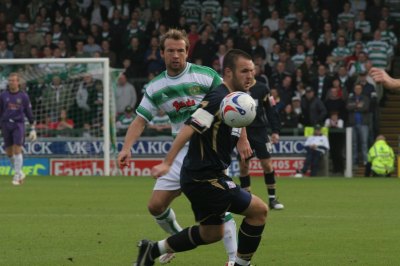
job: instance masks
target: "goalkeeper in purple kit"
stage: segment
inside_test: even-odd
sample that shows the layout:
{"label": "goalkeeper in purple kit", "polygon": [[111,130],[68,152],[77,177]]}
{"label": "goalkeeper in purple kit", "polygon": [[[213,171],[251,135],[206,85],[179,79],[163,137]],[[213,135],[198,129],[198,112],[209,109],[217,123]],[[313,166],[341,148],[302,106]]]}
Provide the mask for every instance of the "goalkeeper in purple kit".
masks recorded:
{"label": "goalkeeper in purple kit", "polygon": [[19,75],[16,73],[10,73],[8,80],[8,89],[0,94],[0,118],[1,130],[4,141],[4,145],[6,153],[10,160],[12,166],[15,172],[12,182],[13,185],[20,185],[24,182],[25,175],[22,170],[23,163],[22,146],[24,145],[25,135],[25,117],[28,119],[31,126],[31,130],[28,139],[32,141],[36,140],[35,122],[33,117],[31,105],[29,97],[26,93],[20,90],[19,85]]}

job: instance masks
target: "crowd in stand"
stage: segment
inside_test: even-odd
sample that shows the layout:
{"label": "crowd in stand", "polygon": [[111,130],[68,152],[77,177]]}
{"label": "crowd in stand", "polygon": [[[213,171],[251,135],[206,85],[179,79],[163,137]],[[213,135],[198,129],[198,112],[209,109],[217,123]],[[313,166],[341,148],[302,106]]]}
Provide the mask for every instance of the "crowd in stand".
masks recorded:
{"label": "crowd in stand", "polygon": [[[224,55],[230,48],[238,48],[246,51],[253,57],[256,67],[256,78],[269,84],[282,117],[282,128],[299,128],[307,126],[324,125],[331,127],[353,126],[356,133],[355,143],[360,142],[363,156],[367,154],[367,149],[378,133],[378,108],[383,95],[383,89],[376,85],[368,75],[368,70],[373,66],[390,70],[392,58],[398,52],[398,41],[400,10],[400,0],[373,1],[365,0],[296,0],[265,0],[261,1],[243,0],[221,1],[213,0],[139,0],[135,1],[119,0],[42,0],[20,1],[2,0],[0,6],[0,58],[53,58],[76,57],[109,57],[111,67],[124,68],[124,80],[120,82],[121,91],[117,103],[122,120],[126,121],[125,110],[131,111],[142,97],[142,87],[133,87],[132,83],[138,79],[150,79],[165,69],[159,48],[159,37],[170,27],[187,30],[190,44],[189,58],[191,62],[208,66],[220,72]],[[90,106],[99,105],[100,90],[96,90],[94,84],[89,90],[84,81],[82,91],[83,97],[76,97],[74,104],[90,119],[99,110]],[[90,127],[94,122],[87,119],[78,127]],[[133,102],[127,104],[127,94]],[[51,86],[57,86],[57,80],[53,81]]]}

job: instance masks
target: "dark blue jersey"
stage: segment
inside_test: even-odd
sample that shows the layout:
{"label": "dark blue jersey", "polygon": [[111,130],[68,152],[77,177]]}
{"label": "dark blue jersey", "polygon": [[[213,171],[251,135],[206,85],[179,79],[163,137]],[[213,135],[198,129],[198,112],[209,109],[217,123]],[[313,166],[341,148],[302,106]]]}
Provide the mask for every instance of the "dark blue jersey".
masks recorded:
{"label": "dark blue jersey", "polygon": [[280,119],[279,114],[276,110],[275,106],[271,102],[269,98],[271,97],[269,88],[267,84],[257,81],[250,89],[250,94],[256,102],[257,106],[256,111],[256,117],[252,123],[247,127],[270,127],[273,133],[280,133]]}
{"label": "dark blue jersey", "polygon": [[232,128],[222,122],[219,110],[220,104],[223,99],[229,92],[228,88],[223,84],[221,84],[205,96],[201,104],[200,108],[212,115],[213,115],[214,119],[209,129],[206,129],[199,126],[195,119],[191,118],[186,123],[193,127],[196,131],[191,138],[188,152],[184,160],[181,175],[182,182],[189,181],[193,179],[200,179],[215,178],[215,175],[210,175],[206,173],[222,172],[231,164],[231,153],[236,144],[238,138],[239,132],[235,129],[232,135]]}
{"label": "dark blue jersey", "polygon": [[18,123],[23,123],[25,116],[28,118],[30,124],[33,124],[34,120],[31,104],[28,96],[25,92],[21,91],[14,93],[8,90],[7,90],[0,94],[0,119],[1,123],[9,122]]}

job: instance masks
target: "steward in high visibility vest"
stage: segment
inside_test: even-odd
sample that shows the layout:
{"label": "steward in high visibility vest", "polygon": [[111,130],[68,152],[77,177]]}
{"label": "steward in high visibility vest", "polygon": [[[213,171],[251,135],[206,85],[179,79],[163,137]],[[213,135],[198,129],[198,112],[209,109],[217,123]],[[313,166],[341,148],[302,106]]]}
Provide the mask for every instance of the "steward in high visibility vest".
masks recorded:
{"label": "steward in high visibility vest", "polygon": [[[392,148],[388,145],[384,136],[380,134],[376,139],[375,143],[373,145],[369,150],[368,155],[368,163],[370,167],[370,170],[372,170],[373,176],[389,176],[394,170],[395,156]],[[370,171],[366,168],[366,176],[369,176]]]}

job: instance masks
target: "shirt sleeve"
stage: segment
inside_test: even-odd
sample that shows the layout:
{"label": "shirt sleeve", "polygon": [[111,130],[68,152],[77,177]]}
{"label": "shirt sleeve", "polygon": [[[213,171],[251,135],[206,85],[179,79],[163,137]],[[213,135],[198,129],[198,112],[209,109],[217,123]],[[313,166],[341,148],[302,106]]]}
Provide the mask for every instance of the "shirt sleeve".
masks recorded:
{"label": "shirt sleeve", "polygon": [[157,115],[158,108],[155,105],[152,101],[147,93],[145,93],[137,109],[136,110],[137,115],[141,116],[143,118],[148,122],[150,122],[153,118],[153,117]]}
{"label": "shirt sleeve", "polygon": [[32,110],[32,106],[28,95],[26,94],[25,94],[24,111],[24,113],[28,119],[29,123],[32,125],[35,121]]}

